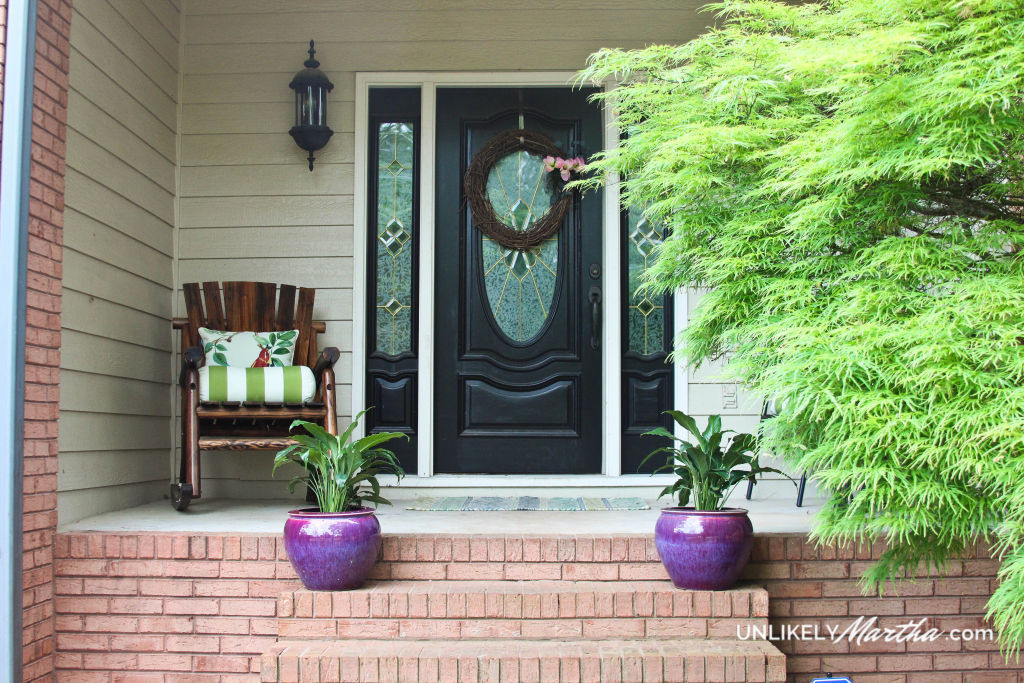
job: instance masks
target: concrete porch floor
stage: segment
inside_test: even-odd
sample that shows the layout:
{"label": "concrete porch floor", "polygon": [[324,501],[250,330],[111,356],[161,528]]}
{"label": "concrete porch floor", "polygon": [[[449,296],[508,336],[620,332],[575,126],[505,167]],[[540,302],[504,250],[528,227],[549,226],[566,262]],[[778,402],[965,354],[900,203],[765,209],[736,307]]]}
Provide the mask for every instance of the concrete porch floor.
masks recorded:
{"label": "concrete porch floor", "polygon": [[[384,534],[529,534],[576,535],[652,533],[660,508],[668,505],[667,499],[655,500],[653,496],[643,496],[652,509],[636,511],[585,511],[563,512],[533,511],[498,512],[457,511],[451,512],[414,511],[405,508],[415,500],[440,495],[459,495],[448,491],[441,493],[421,489],[388,491],[383,494],[393,502],[393,506],[382,506],[377,513]],[[280,533],[288,510],[305,506],[300,500],[250,500],[209,498],[193,501],[186,512],[177,512],[164,500],[88,518],[60,527],[60,531],[231,533]],[[811,529],[815,515],[823,501],[809,490],[804,507],[795,507],[795,491],[791,486],[773,487],[759,485],[748,502],[738,490],[730,499],[730,506],[748,509],[755,533],[806,533]],[[571,495],[578,494],[547,490],[527,493],[544,496]],[[608,490],[599,496],[628,495]],[[493,490],[488,495],[518,495]],[[482,495],[468,490],[462,495]]]}

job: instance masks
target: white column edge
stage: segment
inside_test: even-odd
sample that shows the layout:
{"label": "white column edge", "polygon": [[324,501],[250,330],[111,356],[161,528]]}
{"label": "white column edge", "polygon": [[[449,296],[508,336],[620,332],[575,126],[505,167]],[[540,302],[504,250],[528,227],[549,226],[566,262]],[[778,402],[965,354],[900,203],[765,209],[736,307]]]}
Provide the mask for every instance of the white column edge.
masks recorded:
{"label": "white column edge", "polygon": [[435,202],[436,86],[435,82],[425,81],[421,87],[420,144],[419,250],[418,333],[417,412],[417,472],[419,477],[430,477],[433,473],[433,436],[434,350],[433,346],[434,304]]}
{"label": "white column edge", "polygon": [[[617,174],[612,174],[607,179],[604,189],[603,234],[603,297],[602,308],[604,324],[602,344],[603,348],[603,375],[602,380],[604,437],[603,441],[603,474],[616,477],[621,475],[622,406],[621,387],[621,331],[622,327],[620,209],[619,179]],[[616,149],[619,143],[619,131],[616,113],[607,105],[602,110],[604,125],[603,150],[610,151]],[[606,91],[614,88],[614,84],[605,84]]]}

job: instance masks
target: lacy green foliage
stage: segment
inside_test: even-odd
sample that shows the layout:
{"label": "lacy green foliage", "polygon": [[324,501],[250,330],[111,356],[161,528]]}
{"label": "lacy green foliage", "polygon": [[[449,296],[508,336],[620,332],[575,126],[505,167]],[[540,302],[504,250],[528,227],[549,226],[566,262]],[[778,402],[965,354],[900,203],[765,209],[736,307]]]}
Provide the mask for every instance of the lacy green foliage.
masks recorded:
{"label": "lacy green foliage", "polygon": [[[655,473],[667,471],[676,475],[676,481],[661,491],[659,497],[674,495],[679,507],[685,507],[692,498],[694,509],[702,511],[721,510],[737,484],[746,481],[755,482],[758,475],[768,472],[785,474],[776,469],[760,466],[756,438],[752,435],[723,429],[720,415],[709,416],[707,426],[702,433],[694,419],[681,411],[665,411],[697,441],[692,443],[660,427],[644,433],[669,439],[673,445],[659,448],[647,455],[642,462],[641,466],[651,458],[664,454],[666,461]],[[735,433],[727,449],[721,447],[726,434]]]}
{"label": "lacy green foliage", "polygon": [[871,589],[915,571],[922,563],[941,566],[980,535],[1002,556],[1001,583],[988,605],[1007,649],[1018,650],[1024,633],[1024,284],[1022,269],[1024,189],[1024,5],[1018,0],[847,0],[795,6],[757,0],[731,0],[711,7],[720,14],[717,28],[686,44],[631,51],[604,50],[593,56],[581,79],[616,78],[624,84],[607,95],[629,139],[589,168],[622,174],[625,200],[671,228],[645,285],[659,292],[692,285],[707,289],[676,351],[695,365],[732,349],[728,373],[760,395],[774,396],[784,409],[767,427],[766,444],[832,492],[815,533],[821,540],[855,542],[887,537],[889,549],[865,577]]}
{"label": "lacy green foliage", "polygon": [[301,420],[292,421],[290,431],[301,426],[307,434],[292,434],[291,438],[297,443],[280,450],[275,457],[272,473],[289,461],[304,467],[305,473],[292,478],[288,487],[292,492],[299,482],[311,487],[321,512],[341,512],[362,507],[364,503],[391,504],[380,495],[380,487],[377,477],[382,474],[395,474],[399,481],[405,473],[392,451],[378,447],[384,443],[399,437],[408,438],[406,434],[394,432],[373,433],[352,442],[351,436],[360,418],[365,414],[365,410],[357,415],[342,435],[334,436],[317,424]]}

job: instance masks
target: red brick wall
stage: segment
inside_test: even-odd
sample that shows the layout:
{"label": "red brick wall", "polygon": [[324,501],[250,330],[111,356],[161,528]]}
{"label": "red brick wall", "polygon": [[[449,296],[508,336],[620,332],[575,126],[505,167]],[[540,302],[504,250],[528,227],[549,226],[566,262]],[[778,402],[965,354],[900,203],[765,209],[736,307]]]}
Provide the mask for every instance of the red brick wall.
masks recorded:
{"label": "red brick wall", "polygon": [[[857,580],[884,548],[880,545],[856,550],[834,546],[817,548],[799,536],[760,536],[757,540],[746,578],[768,588],[771,623],[777,631],[788,625],[811,625],[823,633],[827,624],[843,629],[860,616],[878,616],[880,626],[894,626],[927,617],[929,626],[945,632],[955,629],[992,627],[984,620],[985,604],[995,586],[998,563],[990,558],[987,549],[978,545],[964,559],[951,562],[942,576],[931,574],[886,591],[883,597],[864,597]],[[1007,683],[1024,680],[1024,661],[1006,663],[994,642],[963,642],[944,639],[929,643],[864,643],[852,646],[846,642],[835,645],[828,641],[779,642],[775,644],[786,654],[789,681],[803,683],[825,672],[848,675],[857,683]]]}
{"label": "red brick wall", "polygon": [[[133,670],[132,681],[163,680],[167,674],[190,674],[189,680],[240,680],[258,673],[258,655],[276,640],[277,594],[299,586],[279,538],[267,536],[81,533],[56,536],[57,678],[69,681],[110,680],[113,673]],[[769,588],[772,625],[846,623],[860,614],[881,616],[887,624],[926,615],[940,629],[983,625],[983,604],[994,580],[996,565],[978,548],[969,559],[952,563],[947,578],[928,578],[906,588],[899,597],[863,598],[854,579],[868,564],[873,553],[814,549],[803,536],[765,536],[758,538],[747,578]],[[543,539],[391,536],[386,538],[375,577],[395,580],[531,578],[609,580],[665,578],[650,537]],[[803,683],[826,671],[850,674],[857,683],[970,683],[1024,681],[1024,668],[1004,662],[991,642],[964,646],[943,641],[930,646],[836,647],[824,642],[777,642],[786,654],[790,682]]]}
{"label": "red brick wall", "polygon": [[54,644],[53,587],[53,542],[56,524],[58,380],[60,333],[62,241],[65,167],[65,132],[67,101],[71,5],[69,0],[39,0],[34,80],[29,222],[26,327],[23,540],[24,564],[23,660],[25,681],[52,676]]}
{"label": "red brick wall", "polygon": [[283,542],[276,538],[251,536],[122,535],[96,534],[58,534],[56,546],[57,667],[59,681],[110,681],[109,673],[131,672],[131,682],[163,681],[165,674],[201,674],[213,680],[259,672],[258,655],[277,640],[277,595],[283,590],[297,588],[299,584],[284,554]]}

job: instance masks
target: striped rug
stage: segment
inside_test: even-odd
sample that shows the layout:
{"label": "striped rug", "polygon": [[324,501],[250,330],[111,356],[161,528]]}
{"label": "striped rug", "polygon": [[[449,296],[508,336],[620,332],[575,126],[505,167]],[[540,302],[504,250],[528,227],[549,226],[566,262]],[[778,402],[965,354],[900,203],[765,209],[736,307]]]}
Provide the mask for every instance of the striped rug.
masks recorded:
{"label": "striped rug", "polygon": [[408,510],[432,511],[582,511],[613,510],[647,510],[651,508],[639,497],[604,498],[598,497],[554,497],[546,498],[531,496],[496,497],[492,496],[449,496],[447,497],[425,498],[417,500],[407,507]]}

